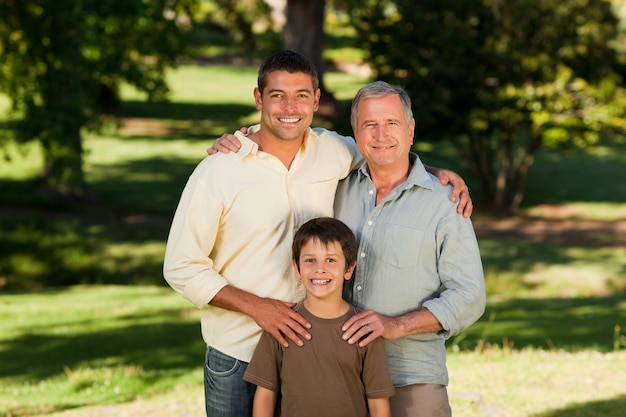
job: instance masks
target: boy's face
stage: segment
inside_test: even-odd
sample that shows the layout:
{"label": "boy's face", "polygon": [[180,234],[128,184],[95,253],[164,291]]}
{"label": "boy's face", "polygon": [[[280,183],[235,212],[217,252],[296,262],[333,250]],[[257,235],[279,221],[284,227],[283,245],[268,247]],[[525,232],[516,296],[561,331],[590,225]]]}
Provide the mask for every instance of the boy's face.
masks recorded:
{"label": "boy's face", "polygon": [[307,290],[307,297],[340,299],[342,295],[343,285],[344,280],[349,280],[356,265],[346,266],[345,259],[341,245],[337,242],[330,242],[326,246],[317,239],[310,239],[301,249],[299,261],[299,269],[297,264],[293,262],[294,268],[299,278]]}

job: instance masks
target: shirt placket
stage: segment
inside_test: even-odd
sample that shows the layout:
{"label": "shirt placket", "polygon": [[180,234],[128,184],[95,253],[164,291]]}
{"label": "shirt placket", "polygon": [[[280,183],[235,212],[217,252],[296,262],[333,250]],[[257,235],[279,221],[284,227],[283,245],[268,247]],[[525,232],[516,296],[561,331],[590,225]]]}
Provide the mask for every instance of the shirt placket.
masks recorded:
{"label": "shirt placket", "polygon": [[353,288],[353,300],[359,307],[364,305],[367,287],[370,283],[366,281],[364,277],[370,276],[373,266],[371,260],[371,254],[373,249],[373,237],[375,230],[377,219],[380,214],[380,208],[375,206],[376,194],[376,190],[374,184],[368,179],[367,183],[366,204],[362,205],[369,208],[369,213],[367,213],[368,209],[366,208],[362,215],[364,219],[359,247],[357,263],[357,267],[360,271],[356,278]]}

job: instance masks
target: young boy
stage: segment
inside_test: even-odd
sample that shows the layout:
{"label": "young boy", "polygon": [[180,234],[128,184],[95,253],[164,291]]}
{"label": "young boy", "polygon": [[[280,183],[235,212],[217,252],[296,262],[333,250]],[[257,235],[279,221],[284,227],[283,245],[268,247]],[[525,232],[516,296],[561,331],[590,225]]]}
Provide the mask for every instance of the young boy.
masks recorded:
{"label": "young boy", "polygon": [[[253,417],[273,417],[276,408],[280,407],[282,417],[299,416],[390,417],[389,398],[395,392],[388,373],[384,355],[384,343],[382,338],[378,338],[366,347],[349,344],[341,338],[341,327],[347,319],[359,311],[342,298],[343,283],[350,279],[356,264],[357,250],[354,234],[343,222],[332,218],[325,217],[311,220],[304,224],[295,235],[292,247],[292,263],[297,276],[307,291],[306,299],[293,308],[313,324],[310,330],[312,338],[301,347],[293,346],[286,348],[279,344],[271,334],[264,332],[244,376],[245,380],[257,385],[253,406]],[[280,394],[281,404],[276,404]]]}

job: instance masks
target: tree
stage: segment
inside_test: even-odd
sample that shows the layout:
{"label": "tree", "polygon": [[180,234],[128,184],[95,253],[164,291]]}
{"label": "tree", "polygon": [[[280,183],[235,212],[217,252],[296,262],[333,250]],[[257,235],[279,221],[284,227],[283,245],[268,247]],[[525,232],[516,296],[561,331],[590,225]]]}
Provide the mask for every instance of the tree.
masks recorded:
{"label": "tree", "polygon": [[320,88],[322,93],[321,97],[319,113],[328,116],[336,116],[338,112],[338,103],[332,92],[327,90],[324,81],[325,65],[322,56],[325,40],[325,32],[324,28],[326,0],[288,0],[286,8],[286,21],[283,31],[283,47],[300,53],[312,60],[319,72]]}
{"label": "tree", "polygon": [[[240,40],[243,46],[254,52],[258,45],[254,33],[254,26],[275,30],[281,33],[282,48],[292,50],[302,54],[310,59],[317,68],[320,82],[321,95],[320,108],[316,114],[332,118],[337,115],[339,110],[339,104],[331,91],[327,90],[324,80],[325,64],[322,56],[325,42],[325,32],[324,28],[326,7],[326,0],[247,0],[243,1],[229,0],[211,0],[217,8],[210,18],[216,25],[219,20],[228,23],[226,28],[231,35]],[[268,25],[266,21],[272,21],[273,25]]]}
{"label": "tree", "polygon": [[205,3],[207,10],[204,11],[206,19],[213,25],[221,28],[232,36],[232,38],[247,51],[254,51],[259,48],[258,39],[255,30],[259,29],[264,30],[272,29],[272,24],[270,15],[271,9],[269,5],[263,0],[212,0]]}
{"label": "tree", "polygon": [[4,0],[0,5],[0,87],[10,98],[14,117],[20,120],[15,125],[15,137],[21,141],[38,140],[42,145],[44,156],[41,190],[46,194],[60,195],[72,199],[83,200],[92,197],[83,173],[82,129],[96,127],[105,104],[102,93],[116,92],[122,80],[149,94],[150,99],[162,98],[168,91],[163,77],[165,69],[183,50],[184,44],[182,35],[196,4],[196,0],[40,0],[34,1]]}
{"label": "tree", "polygon": [[623,135],[626,103],[621,77],[617,75],[618,61],[610,42],[617,36],[617,20],[607,0],[424,0],[417,2],[410,0],[348,2],[369,61],[379,78],[404,86],[412,97],[419,138],[450,138],[478,177],[488,209],[504,213],[513,213],[521,203],[526,177],[537,153],[544,146],[592,145],[600,135],[609,132]]}

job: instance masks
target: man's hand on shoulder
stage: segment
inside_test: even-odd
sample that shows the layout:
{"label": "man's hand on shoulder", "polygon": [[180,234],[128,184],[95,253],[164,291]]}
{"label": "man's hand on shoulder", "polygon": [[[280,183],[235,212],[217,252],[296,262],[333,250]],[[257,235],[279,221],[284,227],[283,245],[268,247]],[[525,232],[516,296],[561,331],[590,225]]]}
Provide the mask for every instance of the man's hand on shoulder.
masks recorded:
{"label": "man's hand on shoulder", "polygon": [[[220,137],[216,140],[212,146],[206,149],[207,155],[213,155],[219,152],[223,153],[236,152],[241,148],[241,143],[239,139],[233,134],[229,133],[225,133]],[[247,132],[247,127],[243,127],[238,130],[245,135]]]}

